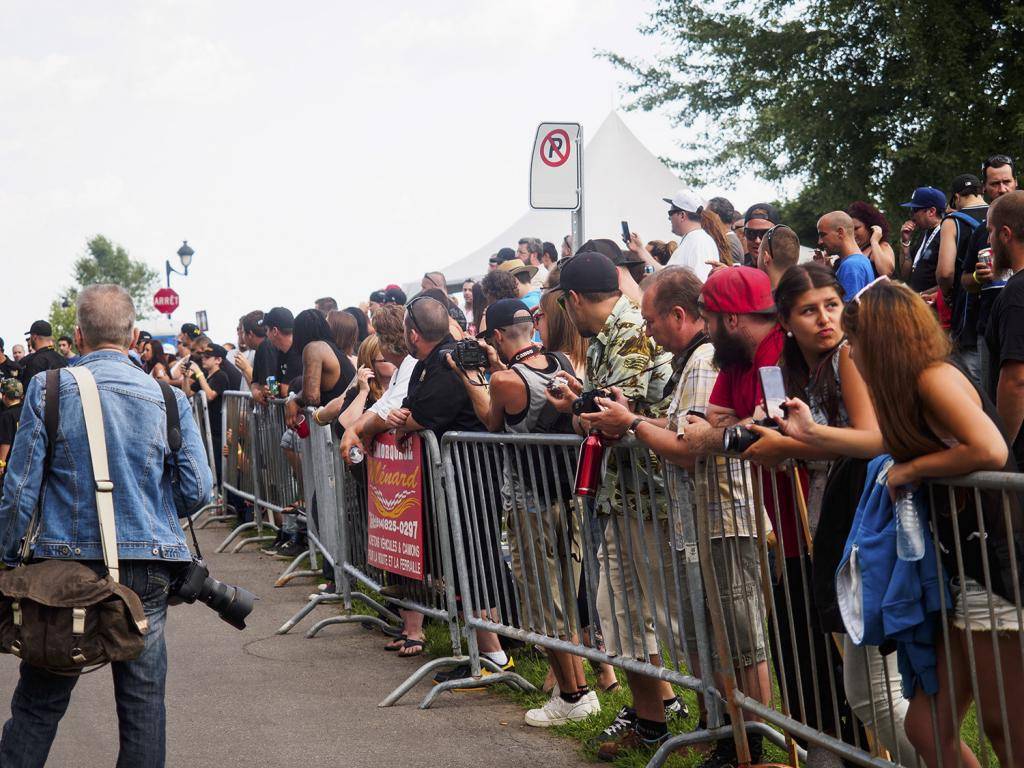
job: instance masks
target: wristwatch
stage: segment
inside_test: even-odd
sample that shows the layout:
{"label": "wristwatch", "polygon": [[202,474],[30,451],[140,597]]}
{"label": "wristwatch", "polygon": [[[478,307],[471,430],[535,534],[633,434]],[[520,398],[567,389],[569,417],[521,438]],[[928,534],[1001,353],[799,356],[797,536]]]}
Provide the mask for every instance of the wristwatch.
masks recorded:
{"label": "wristwatch", "polygon": [[636,431],[638,427],[641,423],[644,423],[645,419],[641,417],[636,417],[627,429],[627,433],[636,436]]}

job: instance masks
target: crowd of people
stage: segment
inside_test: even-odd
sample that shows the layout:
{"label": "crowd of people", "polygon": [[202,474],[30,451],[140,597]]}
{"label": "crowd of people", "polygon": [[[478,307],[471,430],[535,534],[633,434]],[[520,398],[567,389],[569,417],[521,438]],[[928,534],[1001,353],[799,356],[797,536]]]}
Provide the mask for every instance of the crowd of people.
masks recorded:
{"label": "crowd of people", "polygon": [[[285,397],[288,428],[280,444],[294,467],[299,461],[297,429],[306,409],[337,432],[344,461],[355,461],[381,432],[432,432],[561,433],[638,441],[655,460],[629,466],[612,455],[588,514],[632,525],[636,498],[647,486],[668,489],[656,502],[660,547],[672,546],[671,520],[682,514],[707,518],[723,597],[745,621],[728,626],[736,679],[744,693],[770,706],[773,674],[790,692],[793,717],[840,738],[850,738],[851,714],[904,764],[979,764],[957,732],[975,689],[987,737],[1002,761],[1024,753],[1024,737],[1003,728],[997,692],[1024,683],[1015,596],[1023,589],[1018,511],[977,493],[958,497],[958,526],[935,530],[952,610],[948,629],[929,624],[931,657],[890,653],[849,633],[834,579],[865,488],[888,486],[893,498],[929,478],[954,477],[981,470],[1015,471],[1024,453],[1024,301],[1024,192],[1017,192],[1014,160],[996,154],[943,190],[929,186],[909,191],[908,218],[896,232],[876,206],[862,200],[819,217],[814,255],[803,257],[799,237],[770,203],[757,203],[740,215],[725,197],[706,201],[689,189],[664,198],[674,241],[645,241],[635,232],[621,246],[613,239],[552,243],[528,236],[494,254],[480,277],[453,284],[441,271],[426,271],[413,297],[392,283],[345,310],[327,296],[295,314],[284,306],[242,314],[233,343],[216,343],[191,323],[182,326],[173,355],[143,332],[131,358],[152,377],[206,397],[215,451],[225,444],[221,415],[224,392],[248,389],[258,403]],[[693,634],[693,613],[658,621],[666,596],[639,564],[672,561],[638,534],[601,538],[598,558],[630,572],[599,573],[591,639],[614,655],[640,647],[645,660],[659,665],[663,643],[652,627]],[[611,761],[627,750],[656,750],[686,707],[662,679],[628,671],[631,699],[597,740],[598,757]],[[28,333],[29,356],[0,354],[3,411],[0,415],[0,469],[11,448],[24,387],[37,372],[73,363],[74,345],[37,320]],[[579,656],[549,650],[551,699],[525,715],[528,725],[546,726],[585,719],[601,711]],[[495,503],[528,511],[550,530],[571,529],[571,490],[545,505],[531,492],[504,494],[494,488]],[[298,498],[279,518],[279,537],[264,551],[290,560],[305,550]],[[423,615],[403,610],[401,634],[387,648],[409,658],[424,652]],[[762,535],[770,537],[776,573],[767,595],[731,589],[736,580],[759,585]],[[552,581],[577,594],[581,575],[564,563],[587,561],[572,552],[551,553]],[[496,633],[476,631],[479,649],[498,669],[513,670],[514,661]],[[536,590],[519,553],[526,544],[510,532],[511,571],[520,596]],[[782,413],[770,411],[760,372],[779,367],[786,397]],[[719,455],[738,424],[748,431],[741,468]],[[619,617],[627,581],[646,614],[642,628]],[[452,350],[467,338],[480,345],[486,363],[461,367]],[[736,764],[735,746],[723,740],[702,758],[708,768]],[[809,705],[831,678],[841,698],[826,713]],[[552,598],[547,625],[562,626],[568,606]],[[752,466],[763,487],[753,494],[751,473],[724,484],[721,477]],[[606,664],[595,671],[602,691],[620,685]],[[581,412],[573,404],[597,389],[596,408]],[[765,616],[775,612],[778,640],[765,636]],[[811,749],[811,765],[831,764],[831,753]],[[750,736],[752,760],[762,761],[761,738]],[[813,468],[795,473],[779,469],[790,459]],[[249,513],[242,499],[228,495],[242,521]],[[828,653],[829,632],[839,637],[840,654]],[[468,674],[458,668],[436,676],[438,682]],[[969,644],[979,685],[969,683]],[[830,540],[835,562],[824,570]]]}

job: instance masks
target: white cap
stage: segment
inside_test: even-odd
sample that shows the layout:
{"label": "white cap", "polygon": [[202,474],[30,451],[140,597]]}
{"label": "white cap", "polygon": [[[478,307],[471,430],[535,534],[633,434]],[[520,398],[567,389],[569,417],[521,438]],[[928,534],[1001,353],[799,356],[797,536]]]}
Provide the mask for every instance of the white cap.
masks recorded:
{"label": "white cap", "polygon": [[679,209],[689,213],[698,213],[705,207],[706,202],[695,193],[685,189],[681,189],[674,194],[671,198],[663,198],[664,201]]}

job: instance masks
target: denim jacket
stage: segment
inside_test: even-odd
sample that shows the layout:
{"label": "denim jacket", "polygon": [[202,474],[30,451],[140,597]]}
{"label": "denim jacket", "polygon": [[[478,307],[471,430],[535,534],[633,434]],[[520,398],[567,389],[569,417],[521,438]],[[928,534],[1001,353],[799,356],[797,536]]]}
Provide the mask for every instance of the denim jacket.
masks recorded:
{"label": "denim jacket", "polygon": [[[206,453],[186,397],[175,389],[183,443],[175,457],[168,448],[164,399],[158,383],[133,364],[125,354],[110,350],[100,350],[81,357],[76,364],[87,366],[95,378],[100,395],[114,502],[119,559],[186,561],[191,559],[173,500],[169,462],[175,462],[180,469],[180,490],[190,508],[210,498],[212,481]],[[46,373],[37,374],[28,385],[20,423],[10,454],[0,507],[0,560],[14,565],[36,504],[40,505],[41,519],[32,557],[47,559],[103,560],[94,487],[94,477],[78,386],[69,372],[60,371],[60,422],[48,477],[43,472],[48,440],[43,418]]]}

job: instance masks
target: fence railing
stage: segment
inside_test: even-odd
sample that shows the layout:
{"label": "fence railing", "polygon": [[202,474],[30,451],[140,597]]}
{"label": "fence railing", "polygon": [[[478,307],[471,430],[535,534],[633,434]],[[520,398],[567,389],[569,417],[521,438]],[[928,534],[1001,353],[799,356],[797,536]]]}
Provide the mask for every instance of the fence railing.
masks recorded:
{"label": "fence railing", "polygon": [[381,702],[390,706],[437,668],[468,662],[470,676],[435,686],[420,705],[427,708],[444,690],[503,682],[527,689],[527,682],[502,670],[478,651],[476,632],[488,632],[596,661],[693,691],[703,705],[698,729],[666,741],[649,763],[658,766],[679,746],[712,740],[734,750],[739,763],[775,760],[804,761],[823,749],[861,766],[936,766],[1010,764],[1024,754],[1012,707],[1024,681],[1021,564],[1023,477],[1014,474],[986,473],[930,483],[916,497],[931,552],[918,561],[899,561],[892,512],[880,523],[869,514],[887,492],[878,466],[842,460],[830,466],[764,469],[731,456],[700,457],[688,471],[666,463],[638,444],[623,442],[609,450],[609,470],[596,500],[577,497],[571,488],[580,440],[577,436],[448,433],[439,447],[431,433],[422,433],[426,565],[423,582],[395,576],[370,565],[366,465],[345,466],[332,430],[311,423],[310,436],[298,444],[302,472],[290,479],[280,445],[283,420],[273,407],[254,407],[244,394],[225,401],[225,486],[267,510],[282,510],[301,492],[316,548],[334,568],[337,592],[316,596],[278,631],[285,634],[322,603],[369,606],[376,615],[335,615],[312,626],[308,638],[333,624],[357,622],[393,630],[399,609],[419,612],[447,626],[452,654],[425,664]]}

